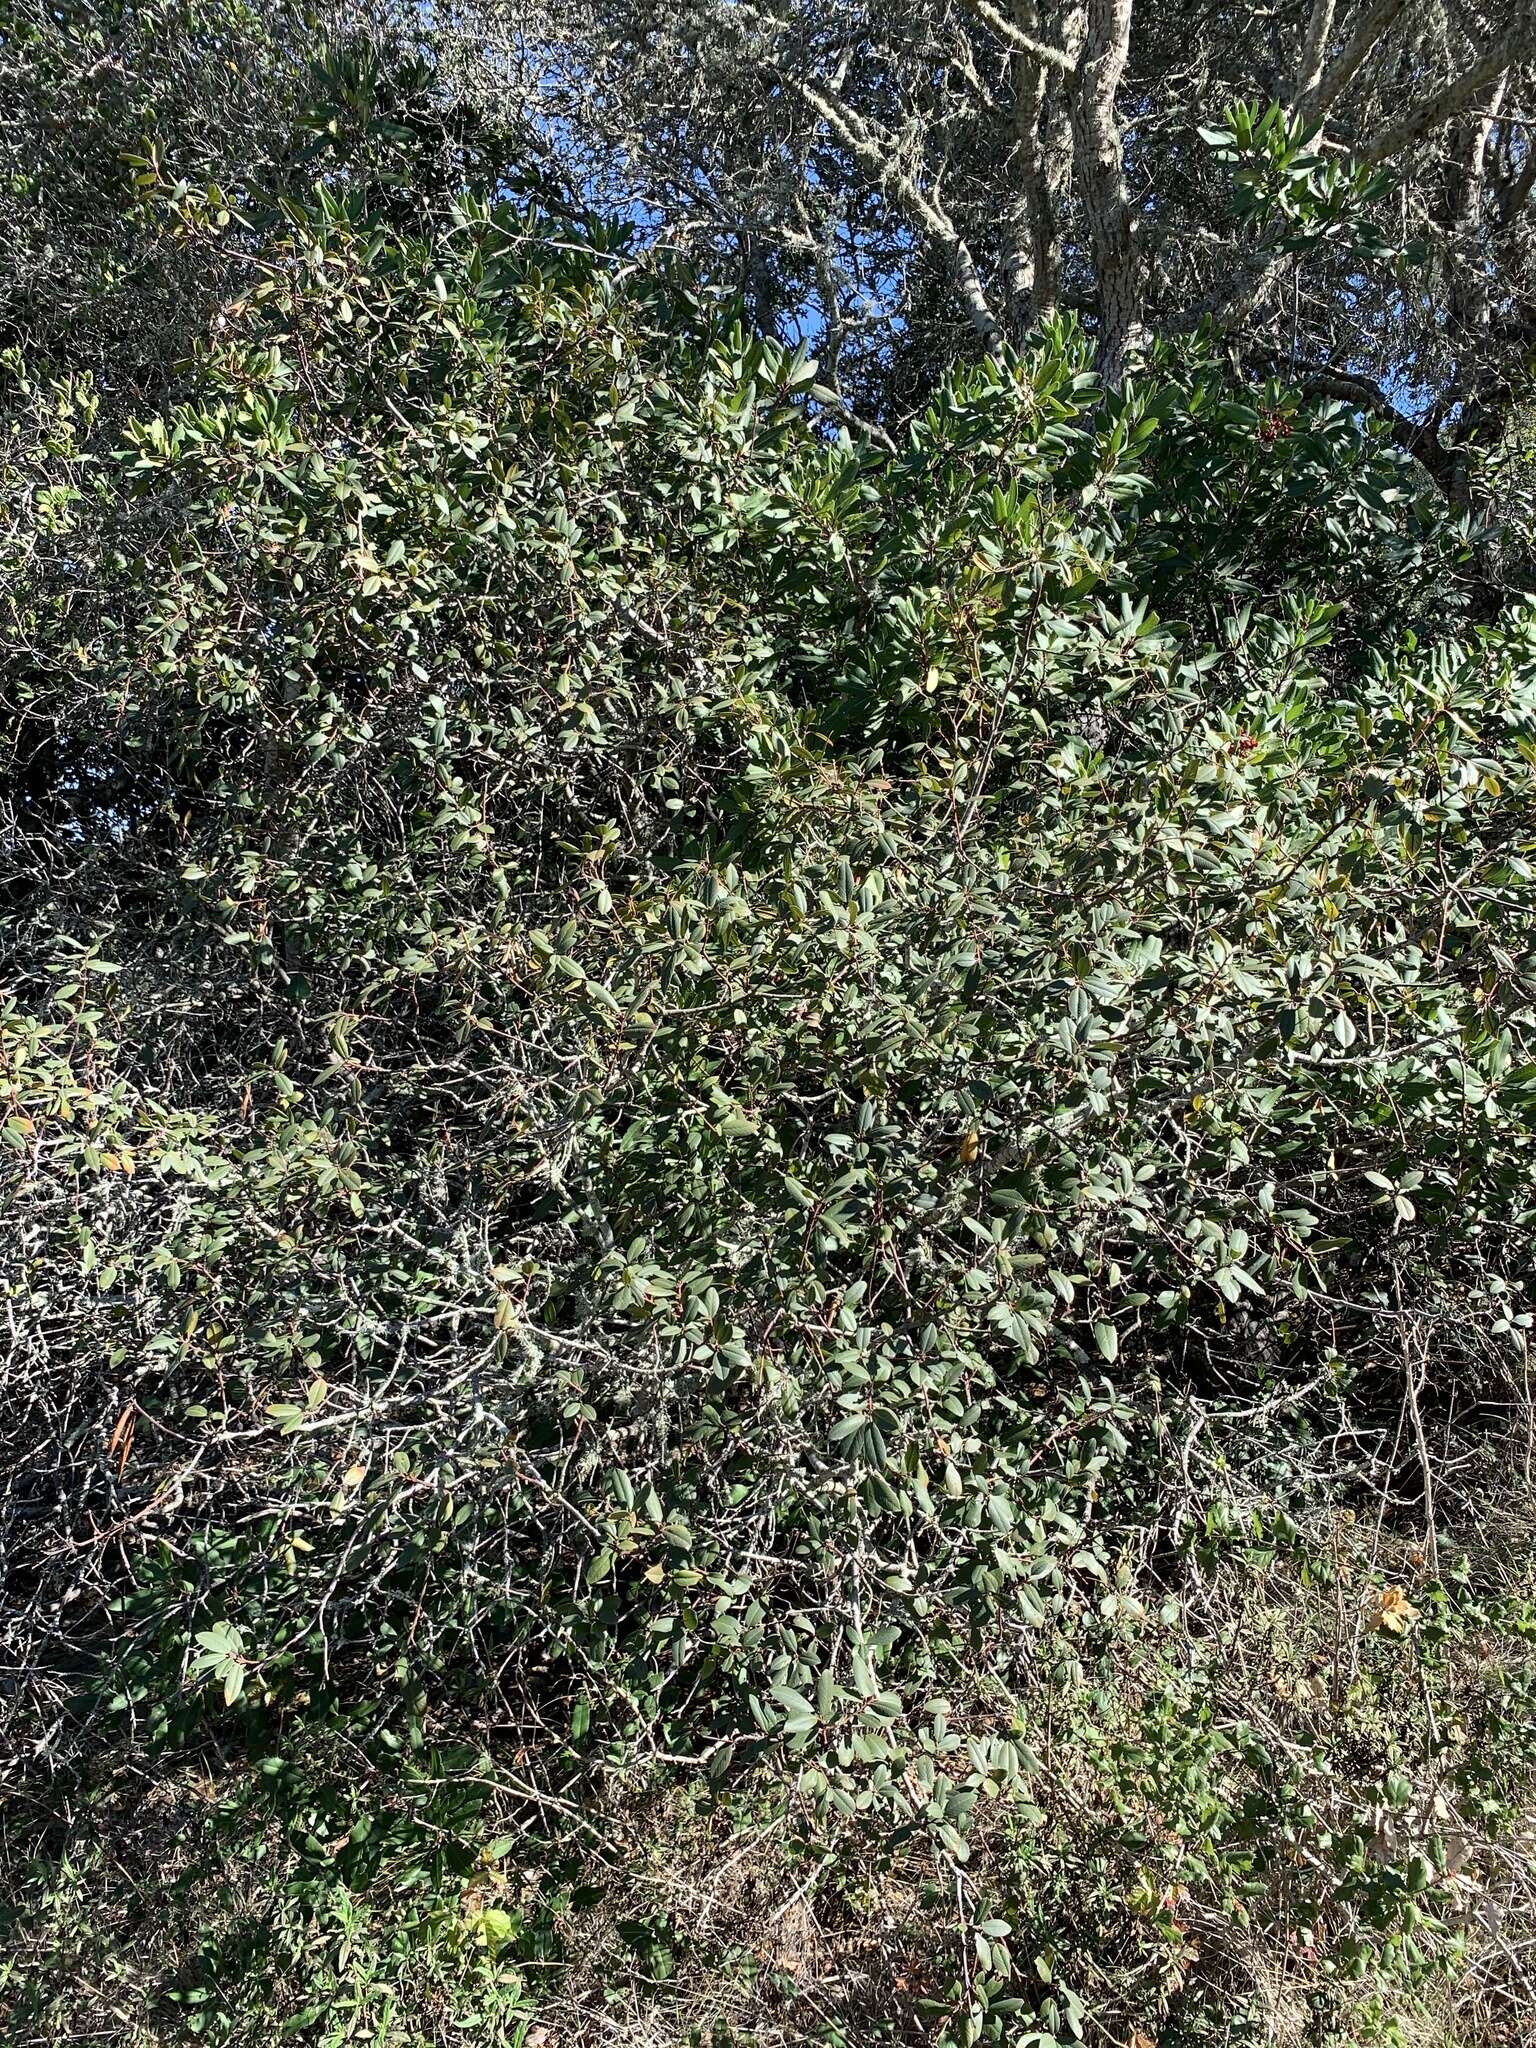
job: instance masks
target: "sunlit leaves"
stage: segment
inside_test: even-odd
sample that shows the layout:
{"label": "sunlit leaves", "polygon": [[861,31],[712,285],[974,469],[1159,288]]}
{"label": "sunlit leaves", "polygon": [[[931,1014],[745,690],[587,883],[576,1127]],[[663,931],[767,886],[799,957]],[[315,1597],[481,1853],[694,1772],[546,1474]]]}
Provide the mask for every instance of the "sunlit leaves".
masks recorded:
{"label": "sunlit leaves", "polygon": [[117,1404],[128,1359],[140,1415],[127,1474],[176,1540],[141,1559],[107,1655],[111,1693],[158,1734],[192,1725],[186,1655],[246,1714],[344,1696],[410,1726],[418,1691],[622,1768],[717,1741],[792,1760],[821,1811],[885,1817],[962,1863],[978,1800],[1021,1801],[1031,1770],[996,1736],[970,1750],[928,1703],[984,1643],[1010,1686],[1028,1662],[1134,1636],[1149,1611],[1120,1567],[1162,1510],[1169,1387],[1205,1369],[1281,1402],[1347,1353],[1331,1391],[1370,1381],[1394,1287],[1457,1343],[1486,1306],[1502,1360],[1530,1327],[1518,1262],[1532,1208],[1531,621],[1428,644],[1404,627],[1456,543],[1400,498],[1401,468],[1344,417],[1273,391],[1240,403],[1196,350],[1106,398],[1069,323],[1026,356],[967,369],[889,451],[826,437],[800,405],[809,368],[664,275],[512,207],[469,202],[431,245],[382,228],[335,192],[291,209],[260,273],[70,519],[90,587],[48,579],[20,549],[12,596],[50,656],[35,702],[82,760],[53,870],[13,928],[27,971],[4,1013],[6,1148],[41,1224],[28,1314],[83,1301],[61,1342]]}

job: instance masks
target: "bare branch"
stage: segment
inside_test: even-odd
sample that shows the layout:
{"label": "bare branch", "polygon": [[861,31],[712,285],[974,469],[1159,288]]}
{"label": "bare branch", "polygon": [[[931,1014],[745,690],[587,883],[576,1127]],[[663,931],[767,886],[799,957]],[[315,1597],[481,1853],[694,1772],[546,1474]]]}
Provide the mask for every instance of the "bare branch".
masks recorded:
{"label": "bare branch", "polygon": [[1073,70],[1073,59],[1067,50],[1041,41],[1032,35],[1016,20],[1009,19],[987,0],[964,0],[968,10],[1011,50],[1066,73]]}
{"label": "bare branch", "polygon": [[1001,327],[987,297],[969,247],[946,210],[893,160],[888,148],[856,111],[830,93],[787,71],[776,72],[779,81],[819,115],[833,135],[848,149],[866,175],[925,230],[945,261],[971,325],[984,341],[993,345],[1002,339]]}
{"label": "bare branch", "polygon": [[1416,420],[1399,409],[1375,379],[1329,365],[1305,366],[1287,365],[1286,370],[1305,393],[1338,399],[1385,424],[1394,443],[1418,462],[1450,501],[1463,505],[1466,495],[1465,472],[1456,450],[1446,447],[1440,439],[1441,411],[1438,406],[1423,420]]}
{"label": "bare branch", "polygon": [[1316,88],[1297,104],[1296,110],[1303,118],[1313,119],[1327,112],[1357,75],[1382,39],[1404,10],[1408,0],[1374,0],[1374,4],[1368,4],[1338,57],[1326,70]]}
{"label": "bare branch", "polygon": [[1533,26],[1528,10],[1524,19],[1503,41],[1479,57],[1468,70],[1419,103],[1397,121],[1377,131],[1366,140],[1358,155],[1367,163],[1383,162],[1440,128],[1467,109],[1508,70],[1530,52],[1533,44]]}

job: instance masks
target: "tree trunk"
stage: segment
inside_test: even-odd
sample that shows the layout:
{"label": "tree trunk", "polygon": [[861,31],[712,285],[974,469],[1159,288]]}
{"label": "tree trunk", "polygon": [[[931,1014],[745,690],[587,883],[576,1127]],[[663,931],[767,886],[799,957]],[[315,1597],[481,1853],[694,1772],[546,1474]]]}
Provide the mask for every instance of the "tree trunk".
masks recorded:
{"label": "tree trunk", "polygon": [[1072,118],[1075,149],[1074,169],[1086,217],[1098,281],[1100,316],[1098,354],[1099,371],[1108,385],[1117,386],[1122,379],[1128,355],[1141,344],[1141,277],[1134,225],[1125,187],[1123,153],[1115,102],[1128,57],[1133,0],[1088,0],[1085,38],[1074,78]]}

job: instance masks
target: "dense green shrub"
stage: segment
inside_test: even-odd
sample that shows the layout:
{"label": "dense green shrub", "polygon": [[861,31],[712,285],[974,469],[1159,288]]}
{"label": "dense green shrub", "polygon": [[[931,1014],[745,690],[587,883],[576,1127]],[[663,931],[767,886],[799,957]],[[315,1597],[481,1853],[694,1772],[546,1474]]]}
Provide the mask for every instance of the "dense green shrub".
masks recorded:
{"label": "dense green shrub", "polygon": [[[1139,2025],[1192,2041],[1262,2017],[1265,1939],[1342,2039],[1460,1948],[1444,1839],[1507,1836],[1530,1794],[1529,1608],[1430,1442],[1494,1462],[1526,1367],[1536,1158],[1536,616],[1470,621],[1463,536],[1420,503],[1402,461],[1341,409],[1231,391],[1195,348],[1107,398],[1073,330],[956,379],[891,453],[849,441],[794,358],[602,231],[467,200],[427,239],[327,189],[268,227],[164,408],[106,435],[91,380],[9,366],[5,1047],[18,1458],[5,1507],[17,1614],[11,1705],[47,1734],[16,1782],[106,1784],[124,1757],[219,1755],[227,1835],[358,1901],[434,1887],[420,1937],[548,1964],[567,1937],[473,1888],[497,1814],[566,1900],[580,1853],[620,1854],[622,1792],[670,1774],[719,1801],[786,1798],[803,1842],[934,1876],[953,1952],[861,2024],[1019,2042]],[[1230,1644],[1260,1626],[1264,1701],[1231,1692]],[[1375,1551],[1341,1531],[1385,1487]],[[223,232],[195,191],[172,196],[189,233]],[[198,2024],[253,2039],[225,1997]]]}

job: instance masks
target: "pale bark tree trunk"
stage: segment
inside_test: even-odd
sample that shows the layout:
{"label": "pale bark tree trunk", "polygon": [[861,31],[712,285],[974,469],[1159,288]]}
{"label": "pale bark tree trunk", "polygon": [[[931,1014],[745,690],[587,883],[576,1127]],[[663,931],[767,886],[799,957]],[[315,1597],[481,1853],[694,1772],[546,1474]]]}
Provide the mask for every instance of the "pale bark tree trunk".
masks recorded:
{"label": "pale bark tree trunk", "polygon": [[[1015,147],[1012,163],[1013,186],[1004,244],[1010,330],[1015,338],[1056,311],[1060,291],[1060,222],[1071,176],[1072,132],[1066,88],[1071,73],[1016,46],[1010,62],[1011,116]],[[1014,0],[1012,20],[1024,41],[1038,39],[1038,11],[1033,0]],[[1080,6],[1066,12],[1062,55],[1078,47],[1083,27]]]}
{"label": "pale bark tree trunk", "polygon": [[1495,82],[1485,107],[1454,127],[1448,135],[1443,210],[1443,227],[1449,271],[1448,312],[1453,325],[1467,330],[1486,323],[1488,304],[1488,279],[1478,258],[1488,143],[1510,81],[1507,70]]}
{"label": "pale bark tree trunk", "polygon": [[1336,14],[1335,0],[1314,0],[1305,41],[1289,101],[1293,112],[1304,113],[1319,88]]}
{"label": "pale bark tree trunk", "polygon": [[1099,311],[1098,363],[1101,375],[1111,386],[1121,383],[1129,354],[1141,344],[1141,277],[1134,224],[1125,184],[1122,142],[1116,112],[1116,97],[1128,59],[1133,0],[1087,0],[1085,37],[1074,77],[1072,103],[1076,184],[1085,214],[1097,276]]}
{"label": "pale bark tree trunk", "polygon": [[[1041,134],[1046,85],[1045,67],[1039,59],[1018,51],[1009,60],[1014,150],[1011,168],[1013,188],[1004,233],[1004,270],[1010,334],[1017,340],[1037,315],[1038,302],[1054,260]],[[1020,0],[1014,12],[1024,26],[1034,11]]]}
{"label": "pale bark tree trunk", "polygon": [[[1046,319],[1058,310],[1061,281],[1061,224],[1067,215],[1071,195],[1073,151],[1071,74],[1053,73],[1047,84],[1042,147],[1045,187],[1045,217],[1051,238],[1048,275],[1037,287],[1036,319]],[[1071,48],[1079,48],[1084,26],[1082,5],[1074,4],[1068,11],[1065,26]]]}

